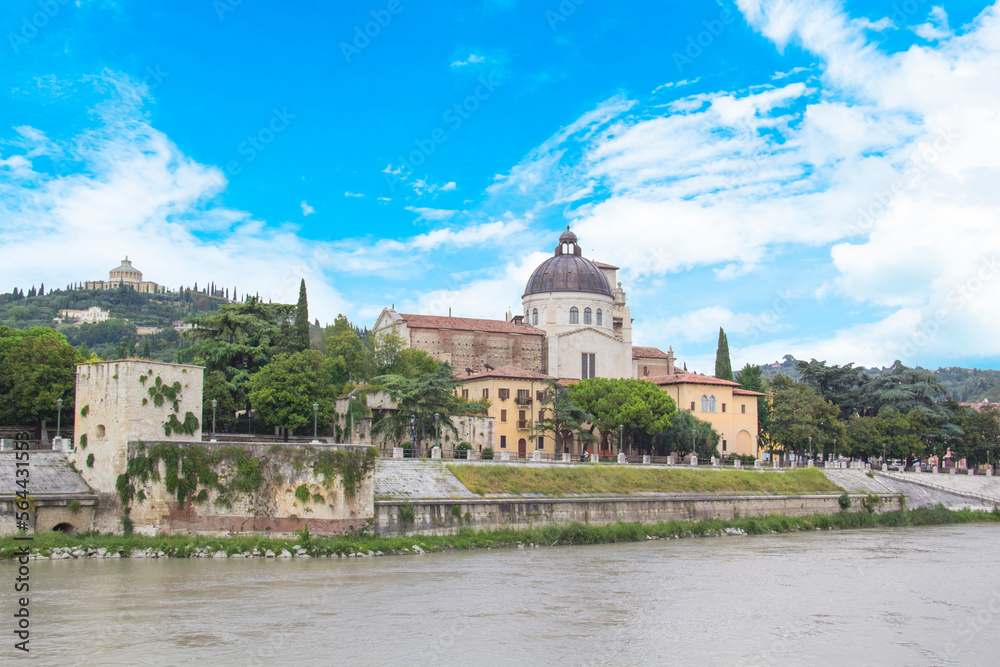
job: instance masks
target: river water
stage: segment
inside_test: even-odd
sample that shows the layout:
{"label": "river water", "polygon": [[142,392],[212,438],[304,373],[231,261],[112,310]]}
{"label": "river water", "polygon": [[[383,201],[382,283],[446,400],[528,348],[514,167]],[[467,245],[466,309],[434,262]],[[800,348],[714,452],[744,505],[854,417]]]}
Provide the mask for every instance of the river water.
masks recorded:
{"label": "river water", "polygon": [[[993,524],[654,541],[630,544],[446,553],[364,559],[242,560],[195,559],[38,561],[31,564],[32,663],[58,665],[211,664],[223,665],[462,664],[511,665],[986,665],[1000,662],[1000,527]],[[9,619],[0,656],[13,655]],[[13,565],[4,563],[0,575],[13,581]]]}

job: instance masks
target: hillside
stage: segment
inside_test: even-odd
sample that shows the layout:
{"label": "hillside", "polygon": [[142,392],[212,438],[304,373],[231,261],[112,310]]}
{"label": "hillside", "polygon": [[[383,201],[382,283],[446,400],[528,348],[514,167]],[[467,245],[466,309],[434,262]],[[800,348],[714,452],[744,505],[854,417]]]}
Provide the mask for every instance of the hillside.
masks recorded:
{"label": "hillside", "polygon": [[[969,369],[957,367],[948,367],[930,371],[935,377],[948,391],[952,399],[961,402],[977,402],[987,399],[993,402],[1000,402],[1000,370],[980,369]],[[785,375],[799,381],[800,375],[796,367],[798,360],[790,355],[785,355],[781,361],[761,365],[762,374],[766,379],[771,380],[778,375]],[[869,375],[876,376],[891,371],[890,367],[874,368],[863,369]]]}

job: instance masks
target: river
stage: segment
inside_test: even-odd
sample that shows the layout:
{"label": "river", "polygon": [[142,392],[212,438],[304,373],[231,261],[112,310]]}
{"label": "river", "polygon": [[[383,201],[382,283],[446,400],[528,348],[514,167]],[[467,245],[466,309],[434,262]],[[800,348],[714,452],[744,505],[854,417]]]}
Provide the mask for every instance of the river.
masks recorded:
{"label": "river", "polygon": [[[460,552],[363,559],[241,560],[200,559],[36,561],[31,565],[32,664],[71,665],[196,664],[392,665],[423,664],[544,665],[996,665],[1000,616],[1000,525],[972,525],[653,541],[629,544]],[[2,656],[13,654],[8,619]],[[0,572],[11,583],[14,565],[3,563]]]}

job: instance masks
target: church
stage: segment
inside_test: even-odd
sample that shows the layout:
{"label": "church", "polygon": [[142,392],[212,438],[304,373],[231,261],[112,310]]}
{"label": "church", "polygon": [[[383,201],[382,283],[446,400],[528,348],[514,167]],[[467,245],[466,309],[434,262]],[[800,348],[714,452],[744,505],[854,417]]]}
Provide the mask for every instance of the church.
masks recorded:
{"label": "church", "polygon": [[[531,400],[538,392],[534,384],[551,377],[566,383],[595,377],[647,379],[672,394],[679,409],[688,409],[712,424],[721,435],[721,452],[756,455],[757,415],[757,394],[740,389],[738,383],[676,370],[673,349],[665,353],[656,347],[633,346],[632,320],[625,292],[617,278],[619,267],[583,257],[577,235],[567,226],[550,257],[537,267],[528,280],[522,298],[523,314],[508,313],[504,320],[399,313],[390,307],[383,310],[373,329],[377,335],[394,330],[406,343],[454,366],[467,386],[483,394],[470,396],[465,388],[462,395],[474,399],[486,397],[496,404],[520,391],[522,400],[517,406],[517,419],[509,420],[522,430],[530,432]],[[546,438],[522,438],[515,432],[509,435],[522,455],[532,440],[530,449],[547,449]],[[497,432],[501,434],[507,410],[494,405],[490,414],[498,419]],[[512,386],[518,381],[533,383],[530,389]],[[491,389],[499,378],[510,385]],[[490,386],[475,381],[491,379]]]}

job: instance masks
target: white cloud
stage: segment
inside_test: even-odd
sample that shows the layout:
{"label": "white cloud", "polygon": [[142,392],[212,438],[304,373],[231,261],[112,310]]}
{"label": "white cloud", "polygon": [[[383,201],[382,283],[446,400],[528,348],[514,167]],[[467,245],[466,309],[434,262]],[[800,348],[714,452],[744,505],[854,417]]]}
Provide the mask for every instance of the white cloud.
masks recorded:
{"label": "white cloud", "polygon": [[303,216],[307,216],[315,212],[315,209],[311,206],[304,200],[300,202],[300,204],[302,211]]}
{"label": "white cloud", "polygon": [[441,186],[440,189],[443,192],[456,190],[457,186],[454,181],[450,181]]}
{"label": "white cloud", "polygon": [[465,59],[452,62],[450,66],[453,68],[459,68],[477,64],[483,63],[485,59],[483,56],[472,53]]}
{"label": "white cloud", "polygon": [[348,198],[361,198],[365,196],[363,193],[356,193],[349,191],[345,191],[344,196]]}
{"label": "white cloud", "polygon": [[437,221],[444,220],[453,217],[458,211],[454,210],[407,206],[405,209],[418,214],[418,219]]}

